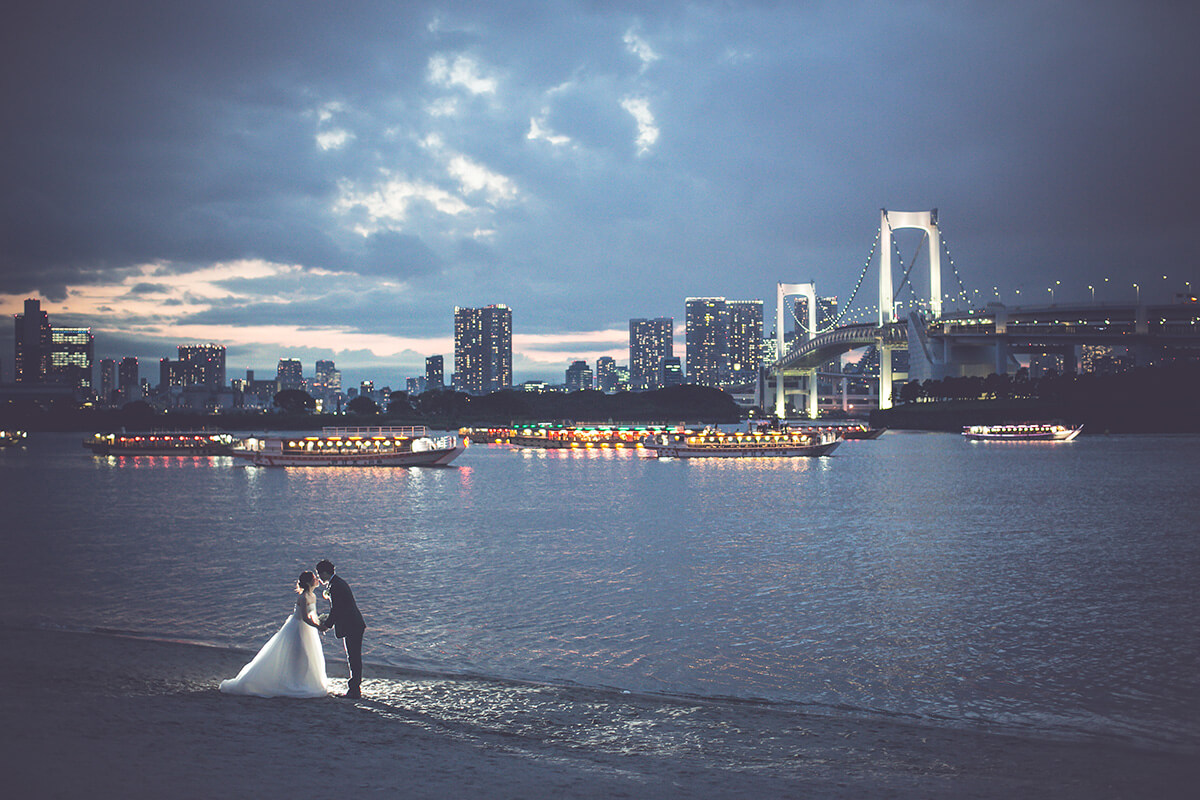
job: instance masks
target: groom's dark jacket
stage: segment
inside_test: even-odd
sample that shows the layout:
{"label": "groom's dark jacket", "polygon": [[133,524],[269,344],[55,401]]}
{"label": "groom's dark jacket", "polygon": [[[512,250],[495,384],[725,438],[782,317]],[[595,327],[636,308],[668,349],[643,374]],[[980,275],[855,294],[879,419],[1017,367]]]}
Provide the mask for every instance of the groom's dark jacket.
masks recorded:
{"label": "groom's dark jacket", "polygon": [[356,604],[352,591],[346,582],[335,574],[329,579],[329,591],[331,607],[327,620],[328,625],[334,628],[335,636],[341,638],[354,633],[359,633],[365,630],[365,622]]}

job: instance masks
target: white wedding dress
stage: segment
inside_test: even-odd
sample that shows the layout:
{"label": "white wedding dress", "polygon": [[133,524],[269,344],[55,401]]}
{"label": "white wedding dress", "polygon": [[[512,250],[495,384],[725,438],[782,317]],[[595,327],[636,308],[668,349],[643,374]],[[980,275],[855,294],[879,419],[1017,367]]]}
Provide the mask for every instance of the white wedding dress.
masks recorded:
{"label": "white wedding dress", "polygon": [[303,621],[302,616],[306,614],[311,617],[315,608],[315,601],[307,604],[302,612],[301,600],[298,599],[296,608],[276,634],[263,646],[255,657],[232,679],[223,680],[220,685],[220,692],[265,697],[317,697],[329,694],[324,657],[318,630]]}

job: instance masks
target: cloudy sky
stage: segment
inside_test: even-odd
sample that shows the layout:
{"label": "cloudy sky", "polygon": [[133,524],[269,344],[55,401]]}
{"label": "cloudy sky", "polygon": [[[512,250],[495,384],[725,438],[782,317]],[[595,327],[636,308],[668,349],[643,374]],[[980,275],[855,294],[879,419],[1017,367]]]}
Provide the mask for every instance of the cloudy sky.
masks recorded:
{"label": "cloudy sky", "polygon": [[[249,367],[271,375],[279,357],[335,359],[351,386],[364,377],[399,388],[434,353],[451,359],[453,307],[504,303],[513,309],[515,378],[560,380],[570,359],[610,355],[626,362],[629,317],[682,316],[688,295],[764,300],[772,319],[776,282],[815,282],[820,293],[848,299],[871,252],[881,210],[938,210],[949,253],[970,295],[1023,303],[1082,300],[1131,300],[1137,282],[1144,299],[1161,300],[1200,280],[1196,214],[1200,171],[1200,24],[1193,3],[1170,0],[1008,0],[1004,2],[418,2],[64,2],[26,5],[0,32],[3,137],[0,152],[0,309],[17,314],[25,297],[39,297],[55,325],[90,325],[100,358],[138,355],[148,378],[179,343],[225,343],[230,377]],[[12,325],[0,331],[3,377],[11,381]],[[898,240],[905,260],[919,251],[912,233]],[[875,305],[872,271],[856,304]]]}

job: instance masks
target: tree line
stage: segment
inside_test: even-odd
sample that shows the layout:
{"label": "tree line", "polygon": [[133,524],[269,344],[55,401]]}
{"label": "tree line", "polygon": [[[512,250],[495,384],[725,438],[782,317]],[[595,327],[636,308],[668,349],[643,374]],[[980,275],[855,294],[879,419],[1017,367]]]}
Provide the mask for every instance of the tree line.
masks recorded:
{"label": "tree line", "polygon": [[1111,373],[1050,373],[1034,379],[1025,368],[1012,375],[991,374],[985,377],[952,377],[941,380],[909,381],[893,390],[894,408],[876,412],[871,418],[890,427],[951,430],[966,424],[990,424],[1035,419],[1057,419],[1085,426],[1085,432],[1200,432],[1200,416],[1196,412],[1196,398],[1200,392],[1200,362],[1177,360],[1164,364]]}
{"label": "tree line", "polygon": [[677,421],[716,423],[739,421],[740,410],[729,394],[714,388],[685,385],[644,392],[622,392],[610,395],[597,391],[539,394],[509,389],[479,397],[451,390],[409,396],[405,391],[392,392],[381,404],[364,395],[350,399],[342,414],[316,413],[316,400],[303,390],[285,390],[274,395],[272,412],[225,410],[217,414],[186,410],[159,411],[145,401],[134,401],[115,409],[94,408],[63,401],[42,404],[23,401],[0,404],[0,427],[39,431],[88,431],[173,429],[278,430],[306,430],[335,425],[381,425],[422,424],[432,428],[451,429],[467,425],[569,420],[580,421],[660,422]]}

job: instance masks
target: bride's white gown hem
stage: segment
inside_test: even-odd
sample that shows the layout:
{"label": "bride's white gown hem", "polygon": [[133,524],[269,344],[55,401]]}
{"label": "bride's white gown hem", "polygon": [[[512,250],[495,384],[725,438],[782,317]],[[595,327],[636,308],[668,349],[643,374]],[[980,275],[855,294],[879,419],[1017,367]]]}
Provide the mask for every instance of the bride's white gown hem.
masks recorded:
{"label": "bride's white gown hem", "polygon": [[[221,681],[220,691],[225,693],[269,697],[320,697],[330,693],[320,639],[317,629],[305,623],[300,617],[301,612],[297,603],[297,609],[285,622],[281,628],[242,669],[235,678]],[[306,613],[311,616],[315,608],[315,602],[307,605]]]}

